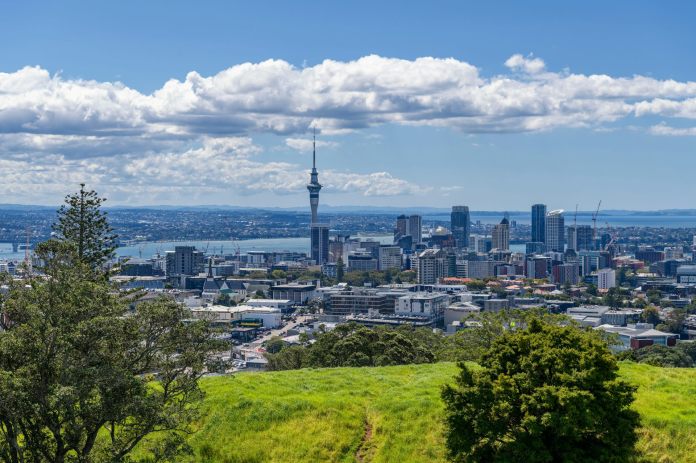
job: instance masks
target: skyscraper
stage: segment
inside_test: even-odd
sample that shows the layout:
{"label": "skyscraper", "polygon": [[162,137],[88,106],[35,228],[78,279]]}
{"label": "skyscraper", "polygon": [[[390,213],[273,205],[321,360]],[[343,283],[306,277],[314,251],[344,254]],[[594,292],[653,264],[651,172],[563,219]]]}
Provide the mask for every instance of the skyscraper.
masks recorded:
{"label": "skyscraper", "polygon": [[503,218],[501,222],[493,227],[492,234],[492,243],[493,249],[504,250],[509,250],[509,222],[507,218]]}
{"label": "skyscraper", "polygon": [[398,243],[404,236],[411,236],[413,246],[422,242],[422,219],[420,215],[415,215],[409,216],[401,215],[397,217],[395,230],[394,231],[394,243]]}
{"label": "skyscraper", "polygon": [[451,230],[454,237],[457,248],[465,248],[469,246],[470,224],[469,206],[453,206],[451,214]]}
{"label": "skyscraper", "polygon": [[546,240],[546,251],[565,252],[565,233],[563,209],[550,211],[546,216],[545,236]]}
{"label": "skyscraper", "polygon": [[329,255],[329,224],[322,224],[318,222],[318,213],[319,193],[322,187],[318,180],[318,173],[316,167],[316,137],[314,133],[313,144],[313,166],[310,178],[310,182],[307,186],[310,198],[311,214],[310,235],[311,241],[310,248],[311,259],[317,264],[322,264],[328,261]]}
{"label": "skyscraper", "polygon": [[545,231],[546,205],[542,204],[536,204],[532,206],[531,231],[531,242],[545,242]]}

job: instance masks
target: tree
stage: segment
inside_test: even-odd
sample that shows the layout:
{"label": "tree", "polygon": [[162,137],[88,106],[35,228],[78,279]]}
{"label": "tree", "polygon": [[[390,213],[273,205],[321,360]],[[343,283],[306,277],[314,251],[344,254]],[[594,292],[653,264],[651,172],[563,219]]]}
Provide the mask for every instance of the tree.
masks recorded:
{"label": "tree", "polygon": [[647,323],[653,324],[654,327],[660,323],[660,314],[658,308],[651,305],[644,308],[641,314],[641,321]]}
{"label": "tree", "polygon": [[271,277],[276,280],[282,280],[286,279],[287,275],[285,271],[278,269],[271,271]]}
{"label": "tree", "polygon": [[53,229],[57,236],[58,240],[70,243],[74,246],[76,257],[79,261],[86,264],[94,270],[100,269],[113,257],[116,247],[117,237],[107,219],[107,213],[100,209],[106,199],[99,197],[94,190],[86,191],[85,184],[80,184],[80,192],[66,196],[64,205],[60,207],[57,213],[57,220],[53,225]]}
{"label": "tree", "polygon": [[597,296],[598,293],[596,285],[595,285],[591,283],[587,285],[587,293],[592,296]]}
{"label": "tree", "polygon": [[533,319],[526,330],[508,331],[494,342],[490,350],[484,355],[479,369],[460,364],[461,370],[454,386],[446,386],[442,393],[446,409],[446,441],[450,456],[457,462],[495,462],[524,461],[529,463],[570,461],[579,462],[630,462],[635,454],[636,429],[639,424],[639,415],[630,409],[635,388],[617,378],[617,363],[607,346],[595,333],[572,326],[560,326]]}
{"label": "tree", "polygon": [[339,257],[337,261],[336,270],[336,277],[339,282],[343,281],[345,273],[345,266],[342,257]]}
{"label": "tree", "polygon": [[[181,431],[189,432],[203,394],[197,382],[205,371],[209,353],[216,347],[207,324],[203,322],[188,322],[190,314],[183,306],[165,298],[138,304],[135,311],[130,310],[135,294],[115,292],[106,279],[93,279],[92,261],[82,262],[73,243],[53,240],[38,246],[36,254],[44,264],[41,269],[46,277],[33,277],[20,283],[8,281],[9,290],[2,300],[4,331],[0,338],[0,461],[9,463],[32,462],[113,462],[130,461],[129,454],[139,442],[150,446],[152,461],[171,460],[176,453],[187,449]],[[162,438],[142,441],[155,432]]]}
{"label": "tree", "polygon": [[694,359],[689,354],[689,349],[681,346],[669,347],[661,345],[650,345],[639,349],[623,351],[619,356],[621,359],[630,360],[640,363],[644,363],[661,367],[675,367],[686,368],[694,366]]}

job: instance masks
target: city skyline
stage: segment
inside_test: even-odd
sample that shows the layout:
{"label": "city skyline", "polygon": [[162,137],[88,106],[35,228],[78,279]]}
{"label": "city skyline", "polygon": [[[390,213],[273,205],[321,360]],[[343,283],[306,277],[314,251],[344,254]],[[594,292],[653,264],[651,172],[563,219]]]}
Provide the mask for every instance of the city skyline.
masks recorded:
{"label": "city skyline", "polygon": [[[438,12],[414,5],[371,5],[369,16],[359,15],[360,6],[295,5],[255,6],[208,2],[196,12],[179,5],[163,9],[163,3],[110,5],[94,9],[69,1],[59,8],[44,1],[8,6],[0,22],[0,41],[17,44],[0,57],[0,167],[5,175],[0,190],[4,203],[56,205],[82,181],[109,198],[109,205],[232,205],[262,207],[296,207],[306,204],[306,177],[309,171],[313,128],[322,154],[322,204],[332,206],[448,207],[465,203],[475,210],[525,210],[534,202],[567,209],[578,203],[588,211],[601,199],[606,209],[654,210],[692,208],[693,188],[686,173],[696,169],[693,149],[696,132],[694,61],[688,45],[696,40],[688,18],[695,18],[693,6],[676,3],[670,8],[620,2],[607,6],[595,1],[563,14],[544,1],[531,10],[508,3],[502,15],[497,7],[444,2]],[[271,30],[285,33],[288,40],[267,40]],[[650,188],[668,177],[671,188]],[[591,26],[597,33],[574,38]],[[26,36],[28,26],[42,32]],[[475,40],[496,33],[495,40]],[[322,16],[314,22],[307,10]],[[132,34],[120,34],[127,23]]]}

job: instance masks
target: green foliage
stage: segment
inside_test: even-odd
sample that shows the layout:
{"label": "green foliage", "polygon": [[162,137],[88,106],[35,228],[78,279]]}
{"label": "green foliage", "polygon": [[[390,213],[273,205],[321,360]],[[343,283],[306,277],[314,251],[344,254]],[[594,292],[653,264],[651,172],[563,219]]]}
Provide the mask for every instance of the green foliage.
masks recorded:
{"label": "green foliage", "polygon": [[445,338],[426,329],[415,329],[407,326],[403,326],[395,329],[387,327],[368,328],[354,323],[338,325],[334,330],[317,334],[314,343],[291,351],[284,349],[277,353],[267,354],[270,370],[278,370],[287,368],[357,366],[382,366],[415,363],[430,363],[437,360],[439,352],[443,349]]}
{"label": "green foliage", "polygon": [[164,298],[140,304],[134,313],[129,308],[134,295],[116,293],[105,279],[92,279],[94,261],[80,259],[72,242],[49,241],[38,246],[36,256],[44,262],[45,277],[16,282],[8,281],[9,290],[2,300],[5,330],[0,336],[0,448],[0,461],[11,463],[30,462],[107,462],[126,461],[131,450],[146,436],[156,432],[162,436],[151,452],[163,461],[186,448],[180,431],[187,431],[203,395],[197,382],[204,371],[208,352],[213,346],[207,325],[202,322],[184,323],[191,316],[182,306]]}
{"label": "green foliage", "polygon": [[660,323],[660,315],[659,311],[656,307],[651,305],[644,308],[641,314],[641,321],[647,323],[653,324],[654,327]]}
{"label": "green foliage", "polygon": [[678,309],[674,308],[669,310],[665,318],[664,322],[655,327],[660,330],[678,334],[682,332],[685,319],[687,314],[685,309]]}
{"label": "green foliage", "polygon": [[281,338],[277,336],[273,336],[264,343],[264,346],[267,352],[271,354],[276,354],[282,350],[287,345]]}
{"label": "green foliage", "polygon": [[443,390],[446,412],[446,437],[449,454],[455,461],[470,462],[524,461],[529,463],[563,461],[612,462],[631,461],[635,455],[636,429],[639,424],[638,414],[630,409],[635,388],[617,379],[618,365],[603,341],[591,331],[532,320],[526,330],[508,331],[496,340],[481,361],[482,369],[472,369],[463,363],[455,386],[446,386]]}
{"label": "green foliage", "polygon": [[337,261],[336,270],[336,275],[338,282],[342,282],[344,280],[345,272],[345,266],[342,257],[339,257]]}
{"label": "green foliage", "polygon": [[278,269],[271,271],[271,277],[276,280],[282,280],[286,278],[287,276],[286,272],[282,270]]}
{"label": "green foliage", "polygon": [[107,220],[107,213],[101,210],[101,205],[107,200],[98,196],[95,191],[85,191],[85,185],[81,184],[79,193],[66,196],[64,205],[60,207],[57,213],[57,222],[52,225],[58,240],[72,244],[75,249],[75,255],[80,262],[86,264],[93,269],[99,269],[113,257],[117,244],[117,238]]}
{"label": "green foliage", "polygon": [[633,350],[628,350],[620,353],[619,358],[625,360],[630,360],[641,363],[662,367],[681,367],[683,368],[694,367],[696,360],[696,344],[692,343],[681,343],[676,346],[670,347],[659,345],[653,345]]}
{"label": "green foliage", "polygon": [[524,329],[532,319],[540,318],[551,323],[570,323],[564,315],[549,314],[545,309],[530,309],[526,310],[506,310],[495,313],[485,312],[478,314],[473,314],[463,320],[472,322],[476,325],[459,331],[451,337],[446,338],[447,352],[440,355],[440,360],[453,361],[463,361],[480,362],[485,353],[492,348],[494,342],[504,335],[506,331],[511,330]]}
{"label": "green foliage", "polygon": [[399,272],[396,278],[398,284],[399,283],[416,283],[417,281],[417,272],[414,270],[404,270],[406,271]]}
{"label": "green foliage", "polygon": [[590,284],[587,285],[587,293],[592,296],[597,296],[598,294],[598,290],[596,285],[590,283]]}
{"label": "green foliage", "polygon": [[466,283],[467,288],[471,291],[481,291],[485,289],[487,285],[485,281],[481,280],[474,280]]}

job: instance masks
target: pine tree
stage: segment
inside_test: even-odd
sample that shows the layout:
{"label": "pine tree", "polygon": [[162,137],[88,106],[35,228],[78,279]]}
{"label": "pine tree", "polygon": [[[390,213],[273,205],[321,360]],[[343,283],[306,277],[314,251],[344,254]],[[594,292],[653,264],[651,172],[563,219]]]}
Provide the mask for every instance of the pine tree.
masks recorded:
{"label": "pine tree", "polygon": [[107,219],[107,213],[101,210],[101,206],[106,200],[100,197],[94,190],[86,191],[84,182],[77,193],[66,196],[64,205],[60,207],[57,213],[57,220],[53,227],[59,241],[67,242],[74,246],[78,260],[93,269],[100,269],[113,257],[116,246],[117,237]]}

